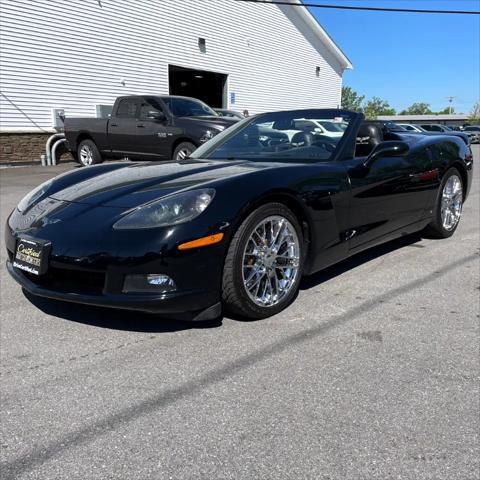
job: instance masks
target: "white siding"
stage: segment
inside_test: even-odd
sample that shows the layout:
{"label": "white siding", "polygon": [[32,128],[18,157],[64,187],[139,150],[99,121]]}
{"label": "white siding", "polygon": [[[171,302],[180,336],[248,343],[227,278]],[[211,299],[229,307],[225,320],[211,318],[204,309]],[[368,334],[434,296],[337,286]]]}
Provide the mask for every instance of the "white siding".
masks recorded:
{"label": "white siding", "polygon": [[[95,104],[111,104],[117,96],[128,94],[168,94],[168,64],[229,74],[228,89],[236,94],[235,110],[247,109],[252,113],[278,109],[321,107],[335,107],[340,103],[342,67],[331,51],[314,36],[295,8],[237,2],[228,0],[0,0],[1,10],[0,30],[1,38],[0,77],[1,91],[40,126],[47,129],[52,127],[51,108],[64,108],[68,116],[95,116]],[[7,130],[36,128],[19,112],[0,95],[0,130]],[[207,49],[203,54],[198,47],[198,37],[206,37]],[[316,65],[321,67],[320,77],[316,77]],[[121,79],[125,79],[127,85],[121,86]]]}

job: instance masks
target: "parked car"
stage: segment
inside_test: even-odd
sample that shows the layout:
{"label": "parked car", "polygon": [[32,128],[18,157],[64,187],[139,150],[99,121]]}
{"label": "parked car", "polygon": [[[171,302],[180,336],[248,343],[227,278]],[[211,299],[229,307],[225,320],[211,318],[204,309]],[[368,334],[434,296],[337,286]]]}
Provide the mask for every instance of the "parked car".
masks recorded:
{"label": "parked car", "polygon": [[451,126],[436,125],[432,125],[430,130],[427,130],[420,125],[414,124],[407,124],[403,123],[399,125],[411,133],[420,133],[433,135],[437,135],[452,134],[461,137],[467,144],[475,142],[472,141],[476,136],[467,132],[461,132],[457,129]]}
{"label": "parked car", "polygon": [[421,124],[421,126],[424,130],[428,131],[437,132],[446,132],[450,131],[446,126],[438,124]]}
{"label": "parked car", "polygon": [[344,128],[337,122],[331,120],[325,119],[300,119],[295,121],[295,127],[300,130],[304,131],[308,131],[319,134],[334,138],[339,138],[343,136],[344,132]]}
{"label": "parked car", "polygon": [[258,125],[260,132],[265,132],[265,135],[260,135],[260,139],[266,138],[271,142],[275,138],[275,142],[282,141],[278,136],[278,132],[282,132],[283,142],[290,142],[294,138],[304,138],[300,135],[302,132],[311,134],[313,139],[322,138],[326,141],[326,137],[337,138],[341,138],[348,125],[338,119],[328,120],[309,119],[301,118],[295,120],[293,123],[283,124],[279,121],[275,122],[267,122]]}
{"label": "parked car", "polygon": [[235,118],[236,119],[240,120],[245,118],[245,116],[240,112],[233,110],[228,109],[224,109],[214,108],[215,112],[219,115],[223,117]]}
{"label": "parked car", "polygon": [[[470,148],[457,137],[383,132],[382,123],[364,121],[364,115],[340,110],[301,110],[262,114],[240,122],[194,151],[188,162],[125,163],[117,162],[73,170],[43,184],[25,196],[8,218],[5,235],[8,271],[23,288],[34,295],[87,304],[160,313],[172,317],[200,320],[217,318],[223,309],[248,318],[264,318],[280,312],[295,298],[302,276],[311,274],[370,247],[419,230],[440,238],[451,237],[457,228],[472,179],[472,156]],[[290,139],[284,131],[293,130],[296,120],[321,118],[349,125],[341,139],[299,131]]]}
{"label": "parked car", "polygon": [[471,126],[466,126],[463,131],[470,136],[471,143],[480,143],[480,125],[473,125]]}
{"label": "parked car", "polygon": [[396,124],[404,128],[406,131],[420,133],[424,133],[428,132],[418,125],[412,124],[408,124],[403,123],[399,124]]}
{"label": "parked car", "polygon": [[471,143],[469,135],[463,132],[452,131],[451,129],[444,125],[438,124],[420,124],[421,128],[428,132],[445,134],[457,136],[463,139],[467,144]]}
{"label": "parked car", "polygon": [[110,119],[86,118],[65,118],[65,133],[69,150],[80,163],[86,166],[100,163],[106,158],[128,158],[132,160],[146,160],[185,159],[199,146],[239,120],[221,117],[207,105],[199,100],[187,97],[173,96],[128,96],[116,98]]}

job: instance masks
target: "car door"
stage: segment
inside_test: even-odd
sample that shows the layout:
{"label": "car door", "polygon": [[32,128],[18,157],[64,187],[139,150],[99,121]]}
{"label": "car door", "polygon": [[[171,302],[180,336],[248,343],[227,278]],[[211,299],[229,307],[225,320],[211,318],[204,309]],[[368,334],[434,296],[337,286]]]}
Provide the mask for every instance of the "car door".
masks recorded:
{"label": "car door", "polygon": [[141,153],[145,159],[158,160],[171,158],[172,148],[172,141],[176,129],[169,124],[167,115],[160,104],[152,100],[143,99],[140,105],[139,116],[136,126],[138,141],[141,146]]}
{"label": "car door", "polygon": [[364,167],[366,157],[359,157],[345,163],[350,179],[351,192],[350,215],[348,235],[350,237],[349,246],[351,250],[360,249],[380,241],[384,237],[395,232],[401,234],[401,229],[418,222],[426,215],[425,211],[434,192],[434,188],[438,180],[438,172],[432,171],[432,164],[431,153],[426,149],[399,156],[388,154],[381,156],[372,162],[368,167]]}
{"label": "car door", "polygon": [[122,157],[135,158],[138,149],[137,124],[137,114],[140,102],[138,97],[126,97],[119,100],[117,109],[109,123],[108,137],[113,156],[118,157]]}

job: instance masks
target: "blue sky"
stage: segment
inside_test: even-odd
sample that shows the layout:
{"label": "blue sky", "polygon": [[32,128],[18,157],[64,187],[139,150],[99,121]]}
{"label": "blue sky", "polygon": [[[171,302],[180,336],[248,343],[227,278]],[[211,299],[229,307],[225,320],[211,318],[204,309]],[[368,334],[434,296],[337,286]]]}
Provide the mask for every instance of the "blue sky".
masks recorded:
{"label": "blue sky", "polygon": [[[471,15],[447,15],[345,11],[312,8],[311,11],[353,63],[354,70],[345,72],[344,83],[368,98],[375,96],[385,99],[398,111],[416,102],[424,101],[431,104],[433,110],[441,110],[448,105],[447,96],[455,96],[453,103],[456,112],[470,112],[473,103],[480,98],[480,17]],[[303,0],[307,3],[335,4],[340,5],[463,10],[480,10],[480,0]]]}

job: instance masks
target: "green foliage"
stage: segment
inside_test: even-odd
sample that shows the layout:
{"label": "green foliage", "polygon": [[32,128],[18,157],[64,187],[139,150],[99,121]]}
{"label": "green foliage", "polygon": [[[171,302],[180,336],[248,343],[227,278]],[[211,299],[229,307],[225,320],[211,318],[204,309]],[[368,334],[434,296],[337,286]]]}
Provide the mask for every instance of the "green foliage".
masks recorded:
{"label": "green foliage", "polygon": [[401,111],[399,115],[418,115],[433,114],[433,113],[430,107],[430,104],[422,102],[418,102],[413,104],[405,110]]}
{"label": "green foliage", "polygon": [[396,112],[394,108],[391,107],[387,101],[383,100],[378,97],[374,97],[365,104],[364,109],[364,113],[367,119],[375,119],[379,116],[384,115],[395,115]]}
{"label": "green foliage", "polygon": [[453,107],[445,107],[444,109],[436,113],[439,114],[451,114],[455,113],[455,111]]}
{"label": "green foliage", "polygon": [[471,112],[469,117],[469,121],[473,124],[480,124],[480,101],[477,101],[474,105]]}
{"label": "green foliage", "polygon": [[350,87],[344,86],[342,89],[342,108],[346,110],[357,112],[362,112],[364,107],[362,107],[365,97],[366,96],[361,96]]}
{"label": "green foliage", "polygon": [[374,97],[366,102],[365,101],[365,96],[359,94],[350,87],[344,86],[342,89],[342,108],[351,111],[364,113],[367,119],[374,119],[379,115],[393,115],[396,113],[394,108],[391,107],[388,102],[377,97]]}

